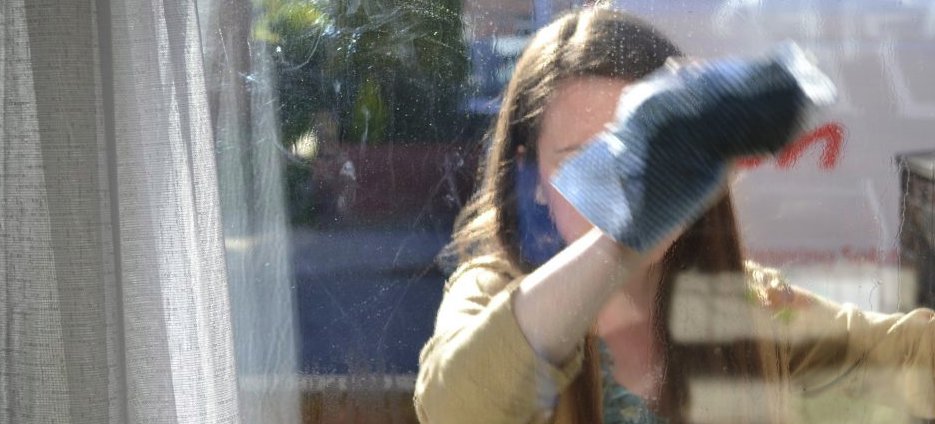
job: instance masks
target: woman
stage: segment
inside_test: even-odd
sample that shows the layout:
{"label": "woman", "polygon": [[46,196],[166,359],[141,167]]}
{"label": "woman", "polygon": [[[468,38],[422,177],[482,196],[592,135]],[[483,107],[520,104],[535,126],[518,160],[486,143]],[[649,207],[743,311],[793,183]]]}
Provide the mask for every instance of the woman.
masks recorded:
{"label": "woman", "polygon": [[[611,120],[621,91],[681,52],[652,27],[619,12],[597,9],[567,15],[540,31],[519,60],[496,122],[476,195],[459,217],[452,247],[460,264],[448,282],[433,336],[422,351],[415,397],[416,410],[422,423],[516,423],[721,422],[790,422],[789,393],[842,388],[849,393],[902,408],[920,416],[935,416],[935,322],[932,311],[918,310],[906,315],[882,316],[840,306],[784,284],[777,272],[743,261],[729,195],[726,191],[704,216],[644,254],[618,244],[592,227],[547,182],[558,166]],[[535,224],[535,208],[547,208],[564,246],[557,254],[530,242],[530,232],[549,233],[548,227]]]}

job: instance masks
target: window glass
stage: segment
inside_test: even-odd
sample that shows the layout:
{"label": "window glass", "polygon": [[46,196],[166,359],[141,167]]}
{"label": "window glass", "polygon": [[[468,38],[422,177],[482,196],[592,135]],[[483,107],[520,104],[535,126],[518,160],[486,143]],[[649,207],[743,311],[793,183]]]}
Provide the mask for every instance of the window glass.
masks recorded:
{"label": "window glass", "polygon": [[[592,1],[570,0],[199,0],[199,9],[217,153],[242,398],[247,422],[418,422],[412,401],[419,365],[419,352],[434,333],[445,282],[458,261],[439,255],[450,241],[456,217],[478,188],[478,172],[507,84],[535,31],[567,12],[595,7]],[[935,142],[935,86],[929,81],[935,66],[935,3],[920,1],[641,1],[619,0],[598,5],[628,11],[657,27],[691,58],[702,61],[727,56],[754,57],[789,39],[798,43],[837,86],[837,103],[816,113],[807,130],[774,157],[742,160],[731,182],[735,211],[746,258],[778,269],[790,283],[833,301],[852,303],[861,309],[885,314],[935,306],[935,211]],[[807,422],[848,422],[851,418],[883,422],[909,419],[905,412],[853,398],[815,393],[789,407]],[[731,396],[731,384],[716,380],[698,396]]]}
{"label": "window glass", "polygon": [[[926,77],[935,64],[929,59],[935,51],[933,19],[935,10],[928,2],[896,4],[873,1],[832,2],[820,1],[695,2],[690,8],[678,2],[654,2],[618,1],[618,5],[650,19],[694,56],[713,57],[729,54],[756,54],[786,40],[794,40],[814,55],[817,65],[833,79],[838,91],[838,102],[815,118],[815,130],[801,137],[787,155],[768,161],[747,163],[734,187],[745,242],[753,258],[784,268],[800,284],[834,298],[874,310],[892,311],[913,307],[911,277],[901,278],[899,263],[899,238],[907,222],[904,207],[912,208],[897,168],[899,155],[931,151],[934,145],[929,134],[935,118],[935,90]],[[833,263],[849,263],[853,266],[828,267]]]}

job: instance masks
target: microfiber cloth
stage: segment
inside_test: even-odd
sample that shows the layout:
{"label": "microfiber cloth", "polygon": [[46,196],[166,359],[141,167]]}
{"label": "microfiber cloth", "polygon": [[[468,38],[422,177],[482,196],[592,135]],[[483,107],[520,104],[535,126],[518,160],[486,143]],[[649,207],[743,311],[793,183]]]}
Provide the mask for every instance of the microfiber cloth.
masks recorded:
{"label": "microfiber cloth", "polygon": [[578,153],[562,165],[551,183],[591,223],[619,242],[641,252],[649,250],[675,230],[700,216],[723,185],[724,177],[732,160],[746,156],[776,154],[803,131],[813,108],[833,103],[836,90],[829,78],[814,66],[798,46],[788,43],[761,58],[751,59],[727,58],[678,67],[667,66],[628,88],[620,98],[614,120]]}

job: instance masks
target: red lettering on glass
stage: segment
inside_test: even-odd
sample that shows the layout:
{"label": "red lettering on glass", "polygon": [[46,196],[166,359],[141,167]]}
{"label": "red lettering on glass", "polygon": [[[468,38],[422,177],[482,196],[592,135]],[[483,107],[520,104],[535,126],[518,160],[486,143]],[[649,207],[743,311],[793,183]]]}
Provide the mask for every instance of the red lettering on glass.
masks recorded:
{"label": "red lettering on glass", "polygon": [[[788,169],[794,166],[798,160],[811,145],[818,143],[823,143],[823,148],[819,163],[819,168],[828,170],[832,169],[837,165],[844,142],[845,130],[843,124],[832,122],[823,125],[799,138],[776,155],[776,164],[781,169]],[[759,167],[765,162],[767,158],[757,157],[742,158],[738,162],[738,166],[747,169]]]}

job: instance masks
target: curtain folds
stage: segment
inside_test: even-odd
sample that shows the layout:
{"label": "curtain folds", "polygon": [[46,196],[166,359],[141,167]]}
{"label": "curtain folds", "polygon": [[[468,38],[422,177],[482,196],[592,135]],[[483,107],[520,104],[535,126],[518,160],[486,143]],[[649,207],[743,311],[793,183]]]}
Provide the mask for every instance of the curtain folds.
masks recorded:
{"label": "curtain folds", "polygon": [[0,4],[0,273],[5,283],[0,288],[0,423],[239,423],[238,401],[225,255],[222,239],[214,145],[203,71],[198,21],[193,3],[183,0],[6,0]]}
{"label": "curtain folds", "polygon": [[251,39],[256,9],[252,0],[197,0],[201,29],[209,104],[217,145],[218,174],[220,179],[220,202],[222,208],[236,354],[241,418],[246,423],[300,423],[300,404],[301,380],[299,376],[297,304],[284,190],[284,153],[280,137],[280,118],[276,112],[279,103],[276,96],[275,71],[270,52],[265,44]]}

